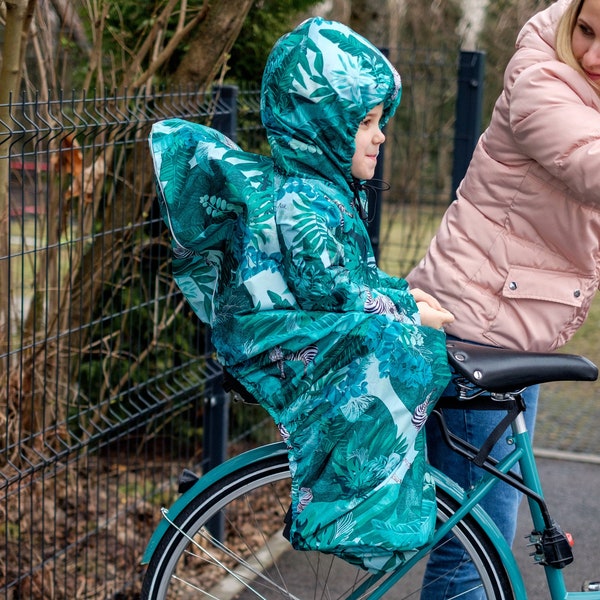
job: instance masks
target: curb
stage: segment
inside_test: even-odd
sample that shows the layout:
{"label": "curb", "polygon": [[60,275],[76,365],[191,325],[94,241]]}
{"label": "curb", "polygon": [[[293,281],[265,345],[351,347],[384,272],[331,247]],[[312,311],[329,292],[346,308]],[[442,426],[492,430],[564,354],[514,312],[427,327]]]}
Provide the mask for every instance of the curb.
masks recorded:
{"label": "curb", "polygon": [[600,465],[600,455],[593,454],[569,452],[544,448],[540,448],[534,447],[534,454],[536,457],[577,462],[596,464]]}

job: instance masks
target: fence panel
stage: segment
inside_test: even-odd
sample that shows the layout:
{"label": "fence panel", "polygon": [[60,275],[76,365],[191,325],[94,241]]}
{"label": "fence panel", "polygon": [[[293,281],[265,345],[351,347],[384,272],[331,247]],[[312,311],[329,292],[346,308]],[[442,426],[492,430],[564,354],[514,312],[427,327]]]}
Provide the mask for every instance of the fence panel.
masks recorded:
{"label": "fence panel", "polygon": [[5,598],[108,598],[125,591],[138,578],[139,557],[161,505],[172,501],[174,466],[200,462],[203,420],[202,389],[219,371],[206,357],[204,333],[173,283],[169,265],[169,247],[156,206],[147,139],[150,125],[158,119],[175,116],[208,122],[226,112],[218,100],[193,93],[22,100],[4,107],[0,140],[0,198],[6,243],[0,255],[0,496],[4,544],[0,545],[0,586]]}
{"label": "fence panel", "polygon": [[452,169],[457,88],[457,51],[444,49],[403,48],[392,53],[402,78],[402,100],[395,117],[388,125],[386,133],[384,178],[391,188],[382,193],[380,244],[380,267],[393,275],[404,276],[422,256],[452,195]]}

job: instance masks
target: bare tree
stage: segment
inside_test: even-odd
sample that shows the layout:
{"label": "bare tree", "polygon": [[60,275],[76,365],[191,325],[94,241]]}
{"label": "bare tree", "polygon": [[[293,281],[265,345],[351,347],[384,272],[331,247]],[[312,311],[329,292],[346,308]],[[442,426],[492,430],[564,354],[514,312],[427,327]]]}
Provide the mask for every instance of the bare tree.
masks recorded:
{"label": "bare tree", "polygon": [[400,19],[406,9],[406,0],[386,0],[382,2],[374,3],[368,0],[353,0],[351,4],[350,26],[377,46],[389,49],[397,48],[400,34]]}
{"label": "bare tree", "polygon": [[218,9],[214,8],[206,13],[206,17],[199,23],[190,36],[189,48],[174,74],[172,79],[174,84],[192,84],[202,88],[206,87],[217,75],[219,71],[226,63],[230,50],[238,36],[247,14],[253,4],[254,0],[228,0],[228,2],[221,2]]}
{"label": "bare tree", "polygon": [[312,9],[309,10],[306,16],[319,16],[344,23],[350,23],[350,16],[352,0],[325,0],[315,5]]}
{"label": "bare tree", "polygon": [[[5,17],[4,38],[0,54],[2,58],[0,72],[0,134],[7,133],[6,125],[9,121],[9,105],[13,91],[19,89],[27,39],[36,0],[5,0]],[[10,233],[10,209],[8,201],[8,190],[10,169],[8,156],[9,144],[0,144],[0,257],[9,257]],[[0,295],[0,354],[4,355],[8,348],[8,338],[10,334],[10,295],[5,292]],[[9,264],[7,260],[2,260],[0,264],[0,290],[7,291],[12,289],[11,285]],[[8,366],[0,361],[0,376]]]}
{"label": "bare tree", "polygon": [[[87,344],[93,311],[106,284],[112,280],[132,242],[127,220],[141,220],[149,208],[150,192],[141,185],[152,180],[132,164],[124,165],[125,177],[116,177],[111,170],[120,163],[119,144],[112,144],[110,128],[97,141],[98,155],[84,154],[74,133],[67,132],[53,137],[50,155],[58,159],[51,164],[46,215],[36,215],[45,221],[47,252],[41,253],[32,277],[34,282],[28,309],[20,323],[20,335],[29,349],[18,355],[9,352],[11,336],[9,318],[15,297],[23,291],[16,281],[12,281],[9,265],[11,229],[9,199],[9,144],[0,144],[0,313],[0,420],[6,418],[12,425],[4,430],[10,436],[45,431],[37,421],[44,415],[47,432],[49,422],[64,422],[64,415],[51,413],[53,407],[63,411],[64,402],[51,402],[50,394],[69,394],[72,374],[78,370],[78,357]],[[150,85],[184,42],[189,45],[190,57],[182,60],[173,80],[180,84],[206,89],[226,63],[228,53],[254,0],[207,1],[191,7],[186,0],[163,0],[150,18],[144,34],[129,42],[118,27],[108,28],[108,17],[115,4],[110,0],[87,3],[89,22],[93,24],[91,41],[86,41],[79,19],[64,0],[53,0],[62,27],[51,28],[48,17],[33,0],[8,0],[6,4],[4,36],[0,77],[0,134],[10,134],[10,100],[23,88],[25,47],[29,41],[33,47],[39,73],[38,80],[49,85],[55,82],[56,65],[47,59],[56,56],[57,41],[51,32],[68,29],[87,58],[88,67],[83,89],[94,88],[99,96],[105,95],[105,89],[136,90]],[[136,110],[123,94],[115,97],[111,110],[126,115]],[[61,240],[65,235],[71,240],[67,269],[59,256]],[[94,229],[100,218],[100,210],[112,231],[97,235]],[[109,29],[114,38],[108,70],[105,43]],[[61,132],[61,126],[49,113],[43,118]],[[77,226],[76,236],[66,228]],[[39,331],[44,331],[44,341],[39,340]]]}
{"label": "bare tree", "polygon": [[504,71],[515,49],[515,43],[519,30],[532,15],[550,5],[553,0],[496,0],[488,4],[485,14],[485,20],[477,41],[478,49],[486,51],[484,124],[488,121],[495,102],[502,89]]}
{"label": "bare tree", "polygon": [[489,0],[461,0],[462,16],[459,26],[459,32],[462,42],[462,48],[465,50],[474,50],[478,47],[479,38],[485,23],[485,17]]}
{"label": "bare tree", "polygon": [[91,44],[88,38],[83,24],[79,14],[75,8],[75,4],[68,0],[52,0],[52,5],[57,14],[65,32],[75,43],[80,50],[87,56],[91,49]]}

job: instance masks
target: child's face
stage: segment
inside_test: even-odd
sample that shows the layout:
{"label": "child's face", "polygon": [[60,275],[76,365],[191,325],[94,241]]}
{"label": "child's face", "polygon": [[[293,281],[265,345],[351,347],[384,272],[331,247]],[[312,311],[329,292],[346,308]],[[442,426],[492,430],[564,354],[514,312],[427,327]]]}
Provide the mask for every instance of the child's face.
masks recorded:
{"label": "child's face", "polygon": [[369,180],[374,176],[380,145],[385,141],[385,137],[380,128],[379,124],[383,114],[383,104],[379,104],[372,109],[366,116],[359,126],[355,138],[355,152],[352,159],[351,173],[356,179],[363,180]]}

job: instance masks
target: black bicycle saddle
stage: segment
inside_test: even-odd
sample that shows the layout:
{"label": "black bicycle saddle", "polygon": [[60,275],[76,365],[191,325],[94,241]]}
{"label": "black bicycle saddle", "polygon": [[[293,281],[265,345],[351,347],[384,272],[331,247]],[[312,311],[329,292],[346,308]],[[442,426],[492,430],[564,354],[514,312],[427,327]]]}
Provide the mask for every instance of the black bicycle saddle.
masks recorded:
{"label": "black bicycle saddle", "polygon": [[480,345],[464,341],[448,340],[446,345],[449,363],[453,369],[480,388],[493,392],[503,393],[516,391],[531,385],[555,381],[595,381],[598,377],[598,369],[594,363],[584,357],[578,355],[557,353],[541,353],[506,349]]}

